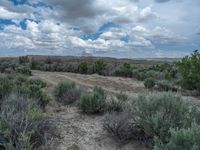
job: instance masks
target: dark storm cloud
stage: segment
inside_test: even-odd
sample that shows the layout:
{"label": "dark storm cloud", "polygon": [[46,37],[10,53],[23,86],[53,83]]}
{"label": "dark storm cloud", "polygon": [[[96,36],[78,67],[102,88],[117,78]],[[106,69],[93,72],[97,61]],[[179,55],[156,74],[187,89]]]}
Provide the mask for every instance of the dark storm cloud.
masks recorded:
{"label": "dark storm cloud", "polygon": [[94,17],[100,13],[104,12],[103,11],[102,9],[95,6],[94,0],[58,0],[46,0],[51,4],[53,4],[58,10],[62,11],[63,18],[70,19],[86,18],[90,18]]}
{"label": "dark storm cloud", "polygon": [[94,27],[93,26],[92,29],[90,25],[95,22],[95,19],[104,14],[107,13],[107,12],[104,7],[99,7],[95,0],[53,0],[45,0],[45,1],[52,6],[57,13],[56,17],[53,17],[57,20],[60,20],[61,22],[65,22],[70,25],[75,27],[78,26],[82,31],[87,32],[92,32],[97,29]]}

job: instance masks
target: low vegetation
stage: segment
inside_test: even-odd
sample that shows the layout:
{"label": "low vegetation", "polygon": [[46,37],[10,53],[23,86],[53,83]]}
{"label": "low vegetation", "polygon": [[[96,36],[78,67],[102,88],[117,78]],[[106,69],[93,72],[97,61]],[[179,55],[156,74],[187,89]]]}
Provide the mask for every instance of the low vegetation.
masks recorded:
{"label": "low vegetation", "polygon": [[185,128],[179,130],[175,129],[171,129],[170,132],[171,136],[168,143],[167,144],[163,144],[160,140],[156,139],[156,144],[154,150],[196,150],[200,149],[200,126],[194,123],[191,127],[185,129]]}
{"label": "low vegetation", "polygon": [[56,99],[63,104],[66,105],[73,103],[77,100],[79,100],[79,99],[81,95],[81,91],[76,85],[74,82],[64,81],[65,82],[60,82],[55,89],[55,93],[54,91]]}
{"label": "low vegetation", "polygon": [[13,94],[11,95],[5,99],[1,105],[0,116],[0,131],[1,147],[4,149],[20,150],[24,149],[28,150],[39,149],[50,149],[50,145],[49,140],[50,142],[51,135],[56,134],[53,132],[56,132],[53,122],[50,122],[50,119],[46,117],[46,116],[38,105],[37,100],[29,99],[28,97],[17,95],[19,94]]}
{"label": "low vegetation", "polygon": [[164,142],[166,142],[170,136],[169,133],[170,128],[180,128],[185,126],[185,118],[188,114],[189,109],[185,103],[183,102],[179,96],[174,96],[173,94],[169,93],[163,93],[165,94],[158,95],[148,96],[150,97],[139,96],[136,100],[132,105],[131,112],[134,116],[138,116],[135,118],[137,123],[143,128],[144,132],[147,136],[152,138],[154,137],[158,137]]}
{"label": "low vegetation", "polygon": [[30,79],[29,82],[31,85],[36,85],[40,87],[41,88],[45,88],[47,84],[45,84],[47,83],[42,80],[38,79]]}
{"label": "low vegetation", "polygon": [[[4,73],[0,75],[0,149],[17,150],[27,150],[42,149],[47,150],[51,149],[50,141],[53,136],[58,136],[57,131],[56,125],[54,120],[49,118],[44,112],[44,107],[48,104],[49,100],[48,96],[41,90],[47,85],[44,81],[37,79],[29,79],[28,75],[31,75],[31,71],[29,69],[21,67],[19,69],[18,65],[5,65],[3,70],[2,68],[2,73]],[[4,71],[9,69],[13,71]]]}
{"label": "low vegetation", "polygon": [[184,57],[181,61],[177,62],[178,70],[182,76],[181,85],[184,89],[193,90],[198,90],[200,93],[200,53],[198,51],[194,51],[191,55],[192,56],[188,56]]}
{"label": "low vegetation", "polygon": [[103,112],[105,110],[106,102],[106,97],[105,93],[103,89],[99,87],[95,87],[92,92],[84,94],[83,94],[77,104],[80,110],[85,113],[90,114],[94,114]]}
{"label": "low vegetation", "polygon": [[145,87],[151,91],[158,90],[159,94],[142,95],[132,99],[122,92],[108,98],[105,91],[100,87],[94,87],[92,91],[88,92],[84,92],[73,82],[66,81],[58,83],[55,88],[54,95],[57,101],[64,105],[68,105],[74,103],[82,113],[90,115],[95,114],[102,114],[106,113],[105,117],[103,121],[103,126],[105,130],[121,142],[126,142],[132,139],[142,141],[155,150],[187,150],[189,149],[196,150],[200,149],[200,108],[188,104],[183,101],[181,97],[173,93],[182,90],[197,91],[200,95],[200,54],[197,50],[190,55],[177,62],[166,63],[145,67],[137,66],[125,62],[119,64],[115,64],[111,70],[109,64],[100,59],[92,62],[64,63],[59,60],[53,60],[49,57],[41,62],[26,57],[21,57],[17,60],[4,59],[0,61],[0,149],[9,149],[20,150],[25,149],[29,150],[38,149],[50,149],[49,139],[56,134],[56,127],[55,122],[48,117],[44,112],[45,108],[50,100],[44,89],[47,84],[43,80],[28,77],[32,75],[31,69],[35,69],[49,71],[65,71],[84,74],[91,74],[96,73],[100,75],[109,75],[133,78],[143,81]]}
{"label": "low vegetation", "polygon": [[126,104],[128,101],[128,96],[125,94],[121,92],[119,93],[118,93],[114,96],[117,98],[113,98],[113,97],[109,100],[107,100],[106,105],[106,111],[111,112],[121,112],[126,108]]}
{"label": "low vegetation", "polygon": [[[199,108],[187,104],[182,100],[180,96],[175,95],[171,93],[162,93],[156,95],[140,96],[134,100],[131,105],[128,105],[128,108],[119,113],[114,112],[109,113],[105,118],[103,126],[112,135],[116,137],[121,141],[125,141],[131,139],[142,140],[152,147],[153,149],[158,150],[164,149],[169,150],[179,149],[183,149],[198,148],[199,144],[198,140],[200,135],[198,130],[199,130],[200,121],[199,123],[200,112]],[[185,145],[179,143],[182,143],[185,142]]]}
{"label": "low vegetation", "polygon": [[142,131],[138,125],[134,123],[134,122],[133,118],[132,120],[130,114],[123,112],[119,113],[115,112],[110,112],[112,113],[108,113],[105,117],[103,124],[104,129],[106,129],[112,136],[117,137],[123,144],[123,142],[127,142],[128,140],[133,139],[139,137],[142,133],[143,135]]}
{"label": "low vegetation", "polygon": [[133,70],[138,68],[134,66],[129,64],[130,63],[124,63],[124,64],[117,67],[116,68],[113,72],[113,75],[116,76],[131,77],[133,76]]}
{"label": "low vegetation", "polygon": [[167,80],[161,80],[156,83],[157,87],[158,90],[161,91],[172,91],[173,90],[173,86],[171,82]]}
{"label": "low vegetation", "polygon": [[154,79],[152,78],[148,78],[144,80],[144,82],[145,88],[152,89],[155,85],[156,84]]}
{"label": "low vegetation", "polygon": [[6,97],[8,95],[9,95],[10,92],[13,86],[13,82],[6,77],[4,76],[0,76],[0,101],[2,101],[2,99]]}

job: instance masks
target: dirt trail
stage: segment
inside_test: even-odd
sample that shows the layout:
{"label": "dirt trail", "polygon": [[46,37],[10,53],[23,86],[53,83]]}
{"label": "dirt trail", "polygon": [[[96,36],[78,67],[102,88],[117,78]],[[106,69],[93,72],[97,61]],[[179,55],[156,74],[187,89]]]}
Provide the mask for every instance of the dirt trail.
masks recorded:
{"label": "dirt trail", "polygon": [[123,92],[127,92],[138,93],[146,91],[144,88],[143,83],[139,81],[130,78],[112,77],[107,77],[96,75],[97,74],[91,75],[86,75],[70,73],[50,72],[33,71],[33,75],[38,77],[54,85],[56,85],[59,81],[68,80],[75,82],[80,85],[86,87],[91,88],[95,86],[101,86],[105,90],[109,92],[114,93],[121,91]]}
{"label": "dirt trail", "polygon": [[[93,75],[85,75],[72,73],[54,72],[47,72],[37,71],[33,71],[33,75],[42,79],[55,86],[58,82],[66,80],[69,80],[75,82],[79,85],[83,87],[90,88],[92,88],[97,85],[97,86],[101,86],[103,89],[109,93],[117,93],[121,91],[129,95],[130,96],[136,96],[140,93],[150,93],[144,87],[143,82],[130,78],[114,77],[100,76],[95,74]],[[200,106],[200,98],[196,98],[191,96],[183,96],[183,99],[187,102]],[[50,91],[48,87],[48,92],[51,96],[52,92],[52,90],[51,87],[50,89]]]}
{"label": "dirt trail", "polygon": [[[58,125],[61,131],[61,135],[62,139],[55,141],[56,145],[55,150],[148,150],[139,143],[132,142],[122,146],[118,144],[118,142],[108,135],[106,131],[103,129],[102,124],[104,116],[103,115],[99,116],[91,116],[81,114],[77,108],[72,106],[63,106],[55,101],[54,100],[53,92],[54,88],[60,81],[69,80],[75,82],[82,87],[89,89],[93,88],[96,85],[100,86],[106,91],[111,94],[121,91],[126,93],[130,96],[134,96],[140,93],[147,93],[147,91],[144,87],[142,82],[130,78],[112,77],[107,77],[96,75],[85,75],[70,73],[51,72],[33,71],[33,77],[40,78],[47,82],[47,86],[45,90],[52,99],[47,109],[48,114],[58,119],[59,121]],[[185,100],[196,105],[200,105],[200,100],[192,97],[184,97]]]}
{"label": "dirt trail", "polygon": [[[107,133],[102,126],[104,117],[103,115],[95,116],[81,114],[77,108],[72,106],[63,106],[52,100],[47,108],[47,113],[53,117],[57,118],[59,122],[58,121],[58,126],[61,131],[61,135],[62,139],[56,140],[54,144],[55,145],[55,150],[139,150],[137,149],[144,150],[148,150],[139,143],[132,142],[122,146],[115,140],[109,135]],[[142,83],[131,79],[107,77],[96,75],[84,75],[68,73],[57,73],[37,71],[33,71],[33,77],[40,78],[47,82],[47,87],[45,90],[50,96],[54,100],[53,93],[54,88],[59,81],[69,80],[75,82],[79,85],[90,89],[96,85],[102,86],[107,92],[111,93],[115,93],[118,91],[127,91],[136,93],[140,91],[140,90],[144,90]]]}

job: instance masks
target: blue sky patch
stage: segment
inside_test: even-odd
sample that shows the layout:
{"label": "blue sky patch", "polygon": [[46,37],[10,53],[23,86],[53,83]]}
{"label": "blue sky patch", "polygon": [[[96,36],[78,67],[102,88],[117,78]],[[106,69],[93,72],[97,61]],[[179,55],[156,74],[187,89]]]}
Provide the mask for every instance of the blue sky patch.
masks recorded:
{"label": "blue sky patch", "polygon": [[128,35],[126,36],[121,38],[120,40],[125,42],[128,43],[129,41],[129,36]]}
{"label": "blue sky patch", "polygon": [[27,26],[26,21],[28,20],[25,19],[20,22],[20,27],[24,30],[26,30]]}
{"label": "blue sky patch", "polygon": [[14,5],[22,5],[27,3],[29,1],[27,0],[11,0],[9,1],[13,2]]}
{"label": "blue sky patch", "polygon": [[0,19],[0,30],[3,30],[4,27],[8,25],[14,25],[15,24],[12,20],[8,19]]}
{"label": "blue sky patch", "polygon": [[104,24],[98,29],[98,31],[94,33],[92,33],[86,34],[81,36],[82,39],[85,40],[90,40],[88,39],[93,40],[97,40],[100,36],[101,34],[108,31],[112,28],[120,28],[120,26],[112,22],[108,22]]}

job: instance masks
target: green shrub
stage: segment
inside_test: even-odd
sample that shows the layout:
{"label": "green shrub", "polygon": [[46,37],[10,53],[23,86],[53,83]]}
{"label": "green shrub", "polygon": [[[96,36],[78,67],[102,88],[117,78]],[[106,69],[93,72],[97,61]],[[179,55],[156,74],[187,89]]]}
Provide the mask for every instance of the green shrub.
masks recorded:
{"label": "green shrub", "polygon": [[174,64],[172,65],[166,70],[165,70],[164,74],[165,72],[165,79],[169,80],[173,80],[178,78],[179,74],[177,66]]}
{"label": "green shrub", "polygon": [[191,127],[192,124],[195,123],[199,125],[200,125],[200,107],[198,106],[190,106],[187,117],[186,118],[186,127]]}
{"label": "green shrub", "polygon": [[68,82],[67,81],[59,83],[57,87],[55,89],[55,94],[57,101],[58,101],[65,105],[73,103],[80,98],[81,94],[81,90],[77,87],[75,86],[77,85],[73,82]]}
{"label": "green shrub", "polygon": [[94,72],[100,74],[98,75],[102,75],[104,70],[105,70],[106,66],[106,65],[103,60],[98,60],[93,64],[93,68]]}
{"label": "green shrub", "polygon": [[22,56],[20,57],[19,58],[19,64],[22,64],[29,63],[29,59],[28,56]]}
{"label": "green shrub", "polygon": [[48,104],[49,100],[49,98],[42,90],[40,86],[36,85],[32,84],[34,85],[29,85],[28,88],[28,93],[24,93],[27,94],[30,98],[34,98],[39,100],[39,102],[40,106],[44,107]]}
{"label": "green shrub", "polygon": [[124,63],[124,64],[119,66],[114,70],[113,75],[116,76],[128,77],[132,77],[132,72],[134,67],[133,67],[128,63]]}
{"label": "green shrub", "polygon": [[2,100],[6,95],[7,97],[8,93],[9,95],[13,87],[13,83],[8,77],[0,76],[0,100]]}
{"label": "green shrub", "polygon": [[106,101],[106,97],[105,93],[103,89],[99,87],[95,87],[93,90],[93,92],[86,94],[82,95],[78,103],[78,108],[82,110],[82,112],[91,114],[103,112],[105,109]]}
{"label": "green shrub", "polygon": [[161,93],[163,94],[154,95],[146,97],[144,96],[139,96],[136,100],[131,109],[131,111],[136,118],[138,124],[143,128],[146,135],[153,138],[154,137],[158,137],[161,141],[165,142],[169,140],[170,134],[169,132],[170,128],[181,128],[185,126],[186,124],[186,118],[188,115],[188,107],[179,96],[174,96],[173,94],[169,93]]}
{"label": "green shrub", "polygon": [[32,58],[30,61],[30,68],[34,70],[35,69],[39,69],[39,66],[42,66],[40,62]]}
{"label": "green shrub", "polygon": [[121,92],[116,94],[116,98],[120,101],[124,102],[128,100],[128,96],[125,94]]}
{"label": "green shrub", "polygon": [[109,112],[114,112],[112,111],[117,112],[122,112],[125,107],[126,103],[128,100],[128,96],[125,94],[121,92],[116,94],[116,99],[110,98],[112,99],[106,102],[106,110]]}
{"label": "green shrub", "polygon": [[26,76],[22,74],[18,74],[14,77],[14,81],[15,85],[20,86],[21,86],[27,82],[28,80]]}
{"label": "green shrub", "polygon": [[124,102],[122,101],[116,100],[112,98],[112,99],[107,102],[106,103],[106,111],[110,112],[114,112],[112,111],[117,112],[122,112],[124,108]]}
{"label": "green shrub", "polygon": [[39,99],[39,102],[40,106],[44,108],[45,107],[46,107],[50,100],[49,96],[47,94],[43,92],[42,91],[39,97],[38,95]]}
{"label": "green shrub", "polygon": [[165,74],[164,73],[152,70],[150,70],[146,72],[146,77],[148,78],[152,78],[156,80],[161,80],[165,79]]}
{"label": "green shrub", "polygon": [[80,63],[78,67],[79,69],[79,73],[85,74],[86,72],[87,74],[88,68],[88,64],[84,62],[83,62],[81,63]]}
{"label": "green shrub", "polygon": [[158,90],[163,91],[170,91],[174,90],[173,86],[171,82],[167,80],[160,80],[162,81],[158,81],[157,84],[156,82]]}
{"label": "green shrub", "polygon": [[188,89],[191,90],[195,90],[195,89],[200,91],[199,84],[200,86],[200,68],[199,70],[200,62],[200,53],[196,50],[190,55],[192,56],[187,56],[182,59],[182,60],[177,63],[178,69],[178,70],[181,74],[183,78],[182,83],[182,88]]}
{"label": "green shrub", "polygon": [[33,84],[41,87],[41,88],[45,88],[47,84],[45,81],[38,79],[30,79],[29,82],[29,84]]}
{"label": "green shrub", "polygon": [[132,77],[138,80],[142,81],[146,79],[147,78],[145,72],[144,71],[134,70],[132,72]]}
{"label": "green shrub", "polygon": [[67,90],[75,87],[75,83],[74,82],[64,81],[65,82],[60,82],[55,89],[54,93],[56,97],[61,97],[65,92]]}
{"label": "green shrub", "polygon": [[29,98],[33,98],[38,100],[38,104],[42,107],[44,108],[49,102],[49,97],[43,92],[41,87],[35,84],[26,84],[20,87],[17,87],[16,92],[17,90],[17,93],[21,95],[28,96]]}
{"label": "green shrub", "polygon": [[144,82],[145,88],[152,89],[155,85],[155,80],[152,78],[148,78],[144,80]]}
{"label": "green shrub", "polygon": [[[199,130],[200,120],[200,108],[196,106],[191,106],[183,102],[180,96],[174,95],[171,93],[161,93],[157,95],[140,96],[132,102],[134,103],[128,105],[126,111],[128,112],[126,115],[122,112],[118,113],[113,109],[114,113],[111,113],[106,116],[103,125],[106,130],[113,135],[118,137],[121,140],[127,140],[130,138],[144,140],[150,144],[155,144],[154,150],[175,150],[184,149],[188,149],[195,148],[192,146],[199,146],[197,142],[199,140],[200,132],[193,132],[193,126],[194,122],[199,127],[195,130]],[[111,108],[120,108],[117,102],[116,107]],[[155,140],[153,143],[153,138]],[[193,134],[196,133],[196,135]],[[199,147],[196,148],[199,149]]]}
{"label": "green shrub", "polygon": [[17,73],[20,73],[26,75],[31,75],[32,73],[30,67],[26,66],[19,66],[17,69]]}
{"label": "green shrub", "polygon": [[190,80],[190,76],[188,79],[182,79],[180,82],[180,86],[184,89],[190,90],[194,90],[198,88],[197,87],[196,85],[198,84],[194,83],[196,82],[191,79]]}
{"label": "green shrub", "polygon": [[0,111],[0,139],[1,148],[4,149],[20,150],[25,149],[23,150],[43,149],[49,147],[49,140],[53,135],[55,131],[56,133],[55,123],[50,121],[42,111],[38,105],[37,104],[37,100],[31,99],[14,94],[5,99],[2,104]]}
{"label": "green shrub", "polygon": [[154,150],[199,150],[200,148],[200,126],[196,124],[193,124],[190,128],[186,129],[183,129],[185,128],[179,130],[175,129],[171,129],[170,132],[171,136],[168,143],[167,144],[163,144],[162,142],[157,139],[156,144],[154,148]]}

